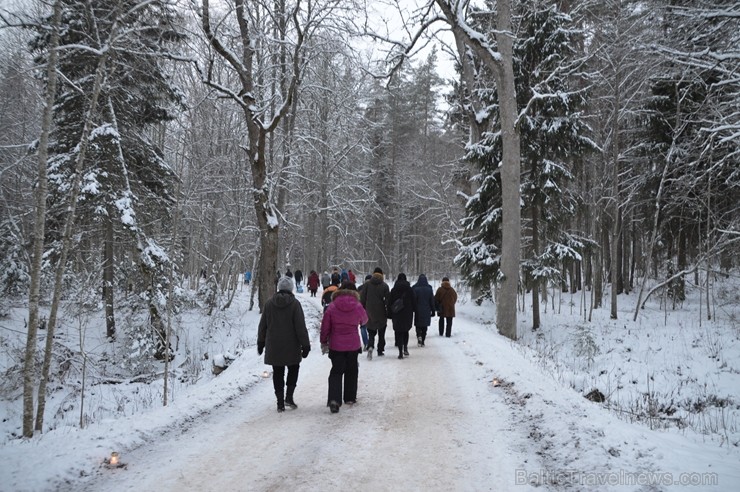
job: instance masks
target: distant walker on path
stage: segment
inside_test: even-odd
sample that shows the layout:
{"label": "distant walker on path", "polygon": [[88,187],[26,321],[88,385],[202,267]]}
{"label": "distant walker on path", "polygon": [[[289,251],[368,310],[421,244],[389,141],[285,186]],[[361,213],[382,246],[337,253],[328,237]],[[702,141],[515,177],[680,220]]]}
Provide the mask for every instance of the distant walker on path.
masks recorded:
{"label": "distant walker on path", "polygon": [[455,305],[458,297],[456,292],[451,285],[448,277],[443,277],[441,286],[436,291],[434,298],[439,318],[439,336],[451,337],[452,322],[455,315]]}

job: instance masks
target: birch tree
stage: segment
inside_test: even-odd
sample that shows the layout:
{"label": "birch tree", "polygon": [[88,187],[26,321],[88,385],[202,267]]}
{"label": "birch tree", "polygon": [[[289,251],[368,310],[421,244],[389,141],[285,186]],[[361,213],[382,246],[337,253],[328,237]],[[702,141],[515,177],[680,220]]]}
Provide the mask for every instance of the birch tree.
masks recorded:
{"label": "birch tree", "polygon": [[38,182],[35,192],[35,203],[34,240],[30,278],[28,330],[24,363],[23,422],[23,436],[29,437],[33,436],[33,395],[35,387],[35,371],[36,349],[39,318],[39,309],[41,274],[44,246],[46,211],[48,142],[52,124],[53,108],[57,87],[57,65],[59,41],[59,30],[61,26],[61,0],[54,3],[50,26],[48,54],[46,64],[46,86],[40,137],[38,147]]}

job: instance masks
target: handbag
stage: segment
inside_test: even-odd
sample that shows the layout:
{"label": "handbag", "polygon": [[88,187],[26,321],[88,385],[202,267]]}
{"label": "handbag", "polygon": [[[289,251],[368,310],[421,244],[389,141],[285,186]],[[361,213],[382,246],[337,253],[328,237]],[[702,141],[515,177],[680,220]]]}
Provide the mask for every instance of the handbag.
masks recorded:
{"label": "handbag", "polygon": [[403,310],[404,306],[403,298],[399,298],[395,300],[391,306],[391,310],[393,314],[396,314]]}

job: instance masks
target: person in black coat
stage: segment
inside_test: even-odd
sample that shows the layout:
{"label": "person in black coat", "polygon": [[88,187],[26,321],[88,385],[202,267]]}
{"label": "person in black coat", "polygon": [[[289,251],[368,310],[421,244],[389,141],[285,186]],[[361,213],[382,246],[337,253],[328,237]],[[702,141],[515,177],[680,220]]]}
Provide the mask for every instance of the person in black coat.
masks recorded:
{"label": "person in black coat", "polygon": [[393,287],[390,292],[390,300],[389,304],[391,308],[390,318],[391,317],[396,340],[395,344],[398,348],[399,352],[398,358],[401,359],[409,355],[408,348],[409,332],[411,328],[414,314],[416,310],[416,302],[413,291],[404,273],[399,273]]}
{"label": "person in black coat", "polygon": [[[295,297],[293,293],[293,278],[283,277],[277,283],[278,292],[265,303],[259,324],[257,343],[258,354],[265,352],[264,362],[273,367],[273,382],[277,403],[277,412],[283,412],[287,403],[292,408],[298,408],[293,399],[295,388],[297,384],[300,363],[302,359],[307,357],[310,350],[310,341],[301,304]],[[288,369],[286,394],[283,393],[286,385],[284,378],[286,365]]]}
{"label": "person in black coat", "polygon": [[417,342],[420,347],[424,347],[428,328],[431,323],[431,319],[434,315],[435,307],[434,296],[434,292],[425,275],[421,274],[418,279],[417,283],[412,288],[416,302],[416,309],[414,315],[414,325],[416,330]]}
{"label": "person in black coat", "polygon": [[390,296],[390,290],[388,285],[384,280],[384,275],[381,267],[376,267],[370,279],[365,282],[365,286],[361,289],[360,300],[368,315],[369,320],[366,325],[369,339],[367,347],[367,358],[371,361],[375,342],[375,337],[378,336],[377,351],[377,356],[383,356],[386,342],[385,336],[389,307],[388,301]]}

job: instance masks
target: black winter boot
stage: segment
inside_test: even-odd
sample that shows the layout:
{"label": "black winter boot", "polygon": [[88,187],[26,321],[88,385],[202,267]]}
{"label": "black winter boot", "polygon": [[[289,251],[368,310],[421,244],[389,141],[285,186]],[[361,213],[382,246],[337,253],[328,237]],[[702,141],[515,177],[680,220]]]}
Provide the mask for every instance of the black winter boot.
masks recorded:
{"label": "black winter boot", "polygon": [[284,412],[285,410],[285,402],[284,397],[282,393],[282,391],[278,392],[276,392],[277,404],[277,411],[280,412]]}
{"label": "black winter boot", "polygon": [[402,359],[404,358],[403,353],[403,349],[402,347],[398,347],[399,352],[398,359]]}
{"label": "black winter boot", "polygon": [[287,404],[290,408],[294,409],[298,408],[293,399],[294,389],[295,391],[295,386],[287,386],[286,389],[285,404]]}

